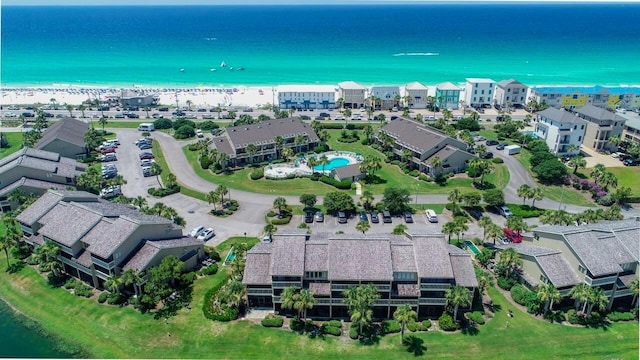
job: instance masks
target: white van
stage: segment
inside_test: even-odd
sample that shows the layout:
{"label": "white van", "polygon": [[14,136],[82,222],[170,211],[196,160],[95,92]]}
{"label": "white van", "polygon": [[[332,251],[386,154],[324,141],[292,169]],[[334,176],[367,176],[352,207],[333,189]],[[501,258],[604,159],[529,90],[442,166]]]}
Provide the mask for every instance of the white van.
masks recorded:
{"label": "white van", "polygon": [[139,131],[145,131],[149,132],[151,131],[155,131],[155,127],[153,123],[141,123],[138,128]]}
{"label": "white van", "polygon": [[427,209],[425,213],[425,215],[427,219],[430,223],[437,223],[438,221],[437,215],[436,215],[435,211],[431,209]]}

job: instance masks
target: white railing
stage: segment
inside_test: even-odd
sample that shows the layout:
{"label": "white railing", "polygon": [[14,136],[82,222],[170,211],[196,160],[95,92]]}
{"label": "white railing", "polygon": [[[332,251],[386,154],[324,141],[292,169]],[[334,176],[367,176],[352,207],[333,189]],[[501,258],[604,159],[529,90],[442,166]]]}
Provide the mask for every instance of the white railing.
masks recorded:
{"label": "white railing", "polygon": [[449,289],[451,285],[449,284],[420,284],[420,290],[425,291],[443,291]]}
{"label": "white railing", "polygon": [[272,289],[255,289],[247,288],[247,295],[272,295]]}
{"label": "white railing", "polygon": [[288,287],[293,286],[300,288],[301,286],[301,282],[297,281],[299,282],[273,282],[272,284],[272,288],[284,288]]}
{"label": "white railing", "polygon": [[615,283],[618,277],[617,275],[613,275],[608,277],[593,279],[588,276],[585,276],[585,281],[588,285],[593,286],[602,286],[600,285]]}
{"label": "white railing", "polygon": [[96,257],[91,257],[91,261],[96,265],[103,267],[107,269],[111,269],[115,267],[115,261],[108,263],[105,262],[95,258]]}

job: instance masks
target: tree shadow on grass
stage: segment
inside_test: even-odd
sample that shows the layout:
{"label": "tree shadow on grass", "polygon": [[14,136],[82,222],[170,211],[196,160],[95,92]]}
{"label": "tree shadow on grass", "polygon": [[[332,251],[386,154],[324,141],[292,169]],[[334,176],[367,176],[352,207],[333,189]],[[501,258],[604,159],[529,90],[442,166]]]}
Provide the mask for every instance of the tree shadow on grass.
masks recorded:
{"label": "tree shadow on grass", "polygon": [[387,183],[387,180],[382,178],[377,175],[369,175],[364,178],[365,185],[366,184],[383,184]]}
{"label": "tree shadow on grass", "polygon": [[21,261],[17,261],[19,262],[12,263],[8,268],[6,271],[11,274],[20,272],[25,266],[25,263]]}
{"label": "tree shadow on grass", "polygon": [[463,327],[461,331],[463,335],[476,336],[481,332],[475,324],[469,323],[467,326]]}
{"label": "tree shadow on grass", "polygon": [[474,180],[473,185],[476,189],[483,190],[494,189],[496,188],[495,184],[487,182],[485,182],[482,184],[475,181]]}
{"label": "tree shadow on grass", "polygon": [[158,319],[171,317],[177,315],[177,312],[184,307],[188,307],[192,299],[193,294],[193,290],[191,286],[179,292],[177,296],[166,300],[162,308],[155,312],[154,319]]}
{"label": "tree shadow on grass", "polygon": [[402,342],[406,349],[408,353],[413,353],[415,357],[422,356],[427,350],[427,348],[424,344],[424,340],[414,335],[407,335]]}

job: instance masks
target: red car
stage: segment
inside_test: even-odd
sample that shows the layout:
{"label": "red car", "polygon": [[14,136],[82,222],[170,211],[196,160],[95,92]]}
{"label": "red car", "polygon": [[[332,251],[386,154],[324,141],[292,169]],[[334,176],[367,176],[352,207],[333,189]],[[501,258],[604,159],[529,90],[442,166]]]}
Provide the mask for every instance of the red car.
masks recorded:
{"label": "red car", "polygon": [[149,159],[154,159],[154,155],[151,153],[146,152],[139,155],[140,159],[140,160]]}
{"label": "red car", "polygon": [[101,152],[102,154],[115,153],[115,148],[104,148],[106,149],[102,149]]}
{"label": "red car", "polygon": [[523,238],[521,234],[508,228],[504,228],[503,231],[505,236],[510,242],[515,243],[521,243]]}

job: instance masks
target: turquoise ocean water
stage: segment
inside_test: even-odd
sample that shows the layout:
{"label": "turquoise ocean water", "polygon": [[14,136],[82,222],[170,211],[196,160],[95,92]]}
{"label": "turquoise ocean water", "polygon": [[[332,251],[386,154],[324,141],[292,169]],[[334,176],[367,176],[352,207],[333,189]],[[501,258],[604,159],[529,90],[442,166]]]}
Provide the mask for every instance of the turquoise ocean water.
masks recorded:
{"label": "turquoise ocean water", "polygon": [[[640,84],[640,4],[548,4],[435,5],[248,6],[116,7],[2,7],[1,81],[3,87],[69,85],[86,86],[124,86],[141,85],[164,87],[293,84],[334,84],[352,79],[365,84],[399,84],[415,81],[433,85],[447,80],[458,84],[468,77],[490,77],[497,81],[513,77],[529,85],[558,84],[594,85]],[[223,60],[228,66],[221,69]]]}

